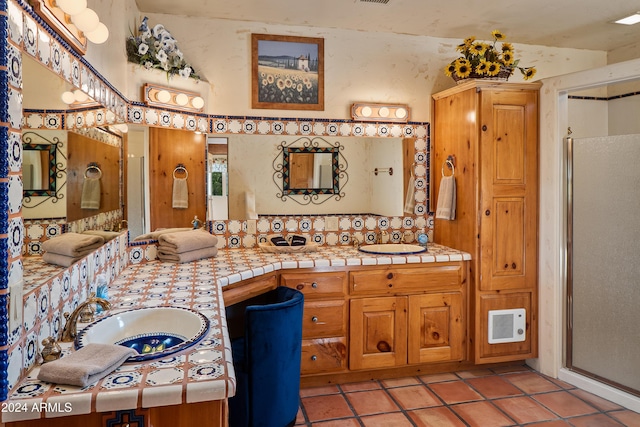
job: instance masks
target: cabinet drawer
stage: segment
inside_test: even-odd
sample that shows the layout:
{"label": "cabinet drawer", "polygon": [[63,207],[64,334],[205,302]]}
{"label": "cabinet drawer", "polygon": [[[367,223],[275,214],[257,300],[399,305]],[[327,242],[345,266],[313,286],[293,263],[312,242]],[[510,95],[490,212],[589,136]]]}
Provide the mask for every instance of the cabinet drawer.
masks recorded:
{"label": "cabinet drawer", "polygon": [[459,288],[465,278],[465,263],[450,263],[418,268],[396,268],[392,267],[384,269],[354,271],[350,273],[350,291],[351,295],[371,294],[419,293],[425,291],[430,292],[440,290],[455,290]]}
{"label": "cabinet drawer", "polygon": [[305,295],[305,299],[316,298],[324,298],[341,297],[345,295],[346,291],[346,274],[343,272],[323,272],[321,273],[285,273],[281,274],[281,285],[296,289],[300,291]]}
{"label": "cabinet drawer", "polygon": [[347,306],[345,300],[331,300],[327,301],[319,300],[305,303],[303,317],[303,338],[314,338],[338,336],[343,336],[346,332]]}
{"label": "cabinet drawer", "polygon": [[301,374],[311,374],[345,370],[347,366],[347,349],[345,336],[334,338],[307,340],[303,340],[302,345],[301,368]]}

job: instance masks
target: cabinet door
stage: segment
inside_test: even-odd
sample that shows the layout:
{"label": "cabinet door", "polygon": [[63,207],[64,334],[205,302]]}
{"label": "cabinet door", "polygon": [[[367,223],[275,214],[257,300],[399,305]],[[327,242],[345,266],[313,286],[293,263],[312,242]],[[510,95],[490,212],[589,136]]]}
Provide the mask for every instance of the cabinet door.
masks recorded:
{"label": "cabinet door", "polygon": [[480,180],[480,245],[480,290],[495,290],[535,288],[537,279],[537,216],[538,208],[537,193],[538,169],[537,116],[537,91],[494,91],[481,91]]}
{"label": "cabinet door", "polygon": [[350,323],[349,364],[351,370],[399,366],[406,364],[407,358],[406,352],[407,338],[406,334],[407,316],[407,297],[380,297],[374,298],[351,299],[350,304]]}
{"label": "cabinet door", "polygon": [[408,356],[408,362],[412,364],[419,363],[463,360],[465,344],[465,326],[463,304],[463,298],[461,293],[444,293],[442,294],[414,295],[409,297]]}

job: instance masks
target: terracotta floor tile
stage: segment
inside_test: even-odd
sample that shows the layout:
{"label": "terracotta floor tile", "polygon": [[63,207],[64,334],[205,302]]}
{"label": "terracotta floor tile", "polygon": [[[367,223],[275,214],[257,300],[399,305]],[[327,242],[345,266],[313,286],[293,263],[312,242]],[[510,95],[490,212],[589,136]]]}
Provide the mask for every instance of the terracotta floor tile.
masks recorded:
{"label": "terracotta floor tile", "polygon": [[569,423],[563,420],[555,420],[553,421],[546,421],[538,423],[535,423],[527,425],[527,427],[570,427]]}
{"label": "terracotta floor tile", "polygon": [[459,415],[470,427],[503,427],[515,425],[513,421],[501,412],[489,402],[484,401],[482,402],[475,402],[462,404],[453,406],[451,409]]}
{"label": "terracotta floor tile", "polygon": [[607,414],[620,421],[626,426],[632,427],[633,426],[640,426],[640,414],[629,410],[624,409],[626,410],[610,412]]}
{"label": "terracotta floor tile", "polygon": [[342,419],[326,421],[314,423],[310,424],[314,427],[360,427],[360,424],[356,418],[349,418],[347,419]]}
{"label": "terracotta floor tile", "polygon": [[424,385],[417,385],[415,386],[411,386],[394,388],[387,390],[391,395],[400,405],[403,409],[407,410],[430,407],[437,406],[441,406],[442,402]]}
{"label": "terracotta floor tile", "polygon": [[322,395],[334,394],[338,394],[340,391],[337,385],[326,385],[328,386],[323,386],[307,388],[302,388],[300,391],[300,397],[306,397]]}
{"label": "terracotta floor tile", "polygon": [[428,385],[432,391],[436,393],[440,398],[448,404],[483,400],[483,397],[462,381],[454,381],[452,382],[436,383]]}
{"label": "terracotta floor tile", "polygon": [[306,421],[303,413],[302,408],[299,408],[296,419],[295,425],[304,425]]}
{"label": "terracotta floor tile", "polygon": [[440,374],[435,374],[429,375],[419,376],[419,379],[425,383],[429,383],[438,382],[458,380],[460,379],[458,376],[453,373],[444,373]]}
{"label": "terracotta floor tile", "polygon": [[465,427],[465,424],[460,420],[456,414],[446,407],[437,407],[435,408],[422,409],[408,412],[409,417],[413,420],[417,427]]}
{"label": "terracotta floor tile", "polygon": [[570,420],[571,425],[578,427],[621,427],[624,425],[612,418],[604,414],[597,414],[595,415],[590,415],[572,418]]}
{"label": "terracotta floor tile", "polygon": [[532,396],[535,400],[539,402],[547,408],[563,418],[592,414],[598,412],[594,407],[577,398],[577,397],[566,391],[547,393]]}
{"label": "terracotta floor tile", "polygon": [[503,378],[511,383],[526,393],[531,394],[560,390],[558,386],[534,372],[530,372],[526,373],[520,373],[503,375]]}
{"label": "terracotta floor tile", "polygon": [[503,374],[521,372],[532,372],[532,369],[526,365],[506,365],[508,366],[504,366],[491,368],[491,370],[497,374]]}
{"label": "terracotta floor tile", "polygon": [[467,382],[476,390],[486,398],[490,399],[513,396],[521,395],[524,393],[519,389],[499,376],[494,375],[488,377],[467,379]]}
{"label": "terracotta floor tile", "polygon": [[399,387],[403,386],[414,385],[420,384],[420,381],[415,377],[404,377],[406,378],[390,379],[382,380],[381,382],[385,388]]}
{"label": "terracotta floor tile", "polygon": [[341,389],[345,392],[360,391],[378,389],[382,389],[381,385],[375,381],[366,381],[364,382],[359,382],[343,384],[340,385]]}
{"label": "terracotta floor tile", "polygon": [[[624,409],[620,405],[597,396],[583,390],[576,389],[574,390],[570,390],[570,393],[589,403],[591,405],[602,411],[611,411]],[[640,426],[640,423],[637,424]]]}
{"label": "terracotta floor tile", "polygon": [[337,395],[330,395],[307,397],[301,399],[303,405],[309,421],[312,422],[340,418],[345,418],[354,416],[354,415],[343,395]]}
{"label": "terracotta floor tile", "polygon": [[493,375],[492,371],[488,369],[476,369],[478,370],[460,371],[456,372],[457,375],[461,378],[466,379],[471,378],[484,377],[489,375]]}
{"label": "terracotta floor tile", "polygon": [[496,400],[492,401],[495,405],[520,424],[552,420],[559,418],[557,416],[543,407],[542,405],[531,398],[522,396]]}
{"label": "terracotta floor tile", "polygon": [[407,417],[407,416],[400,412],[395,413],[381,414],[362,417],[361,418],[362,423],[367,427],[412,427],[412,424]]}
{"label": "terracotta floor tile", "polygon": [[369,391],[361,391],[344,394],[358,416],[368,415],[391,412],[395,412],[400,410],[396,404],[391,399],[387,393],[383,390],[373,390]]}

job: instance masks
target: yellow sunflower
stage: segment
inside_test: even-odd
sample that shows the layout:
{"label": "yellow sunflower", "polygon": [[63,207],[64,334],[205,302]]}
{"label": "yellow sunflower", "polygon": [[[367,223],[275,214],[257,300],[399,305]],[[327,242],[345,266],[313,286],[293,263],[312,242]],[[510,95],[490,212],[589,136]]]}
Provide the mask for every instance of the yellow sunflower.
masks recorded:
{"label": "yellow sunflower", "polygon": [[505,36],[501,31],[497,30],[493,30],[492,33],[493,36],[495,40],[501,40],[505,38]]}
{"label": "yellow sunflower", "polygon": [[483,43],[474,43],[470,48],[469,50],[472,54],[476,55],[483,56],[489,47],[489,46]]}
{"label": "yellow sunflower", "polygon": [[461,78],[466,78],[470,75],[472,71],[472,67],[470,62],[466,60],[460,60],[462,61],[457,61],[455,65],[455,75]]}
{"label": "yellow sunflower", "polygon": [[512,65],[515,59],[512,51],[505,51],[506,52],[503,52],[502,60],[503,58],[503,63],[508,66]]}
{"label": "yellow sunflower", "polygon": [[536,69],[533,67],[528,67],[530,68],[525,68],[523,72],[524,76],[523,77],[524,80],[528,80],[534,77],[536,73]]}
{"label": "yellow sunflower", "polygon": [[497,76],[500,71],[501,67],[500,63],[496,62],[488,62],[486,73],[489,76]]}
{"label": "yellow sunflower", "polygon": [[455,71],[456,69],[455,63],[451,63],[445,67],[445,75],[450,78]]}
{"label": "yellow sunflower", "polygon": [[487,73],[489,66],[490,63],[489,62],[485,60],[481,60],[477,67],[476,66],[475,72],[480,75],[483,75]]}

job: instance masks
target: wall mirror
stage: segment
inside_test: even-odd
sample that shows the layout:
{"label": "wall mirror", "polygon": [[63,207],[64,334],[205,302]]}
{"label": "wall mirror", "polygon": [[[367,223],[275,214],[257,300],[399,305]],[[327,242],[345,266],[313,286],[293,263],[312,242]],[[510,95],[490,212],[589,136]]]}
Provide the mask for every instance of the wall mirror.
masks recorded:
{"label": "wall mirror", "polygon": [[337,194],[339,182],[338,177],[339,173],[338,160],[339,148],[317,148],[295,147],[285,147],[283,150],[282,162],[283,176],[283,191],[284,195],[303,194]]}
{"label": "wall mirror", "polygon": [[56,197],[57,179],[64,171],[57,159],[60,141],[55,141],[49,140],[35,132],[25,131],[22,136],[23,144],[23,185],[24,197],[39,196],[43,196]]}

